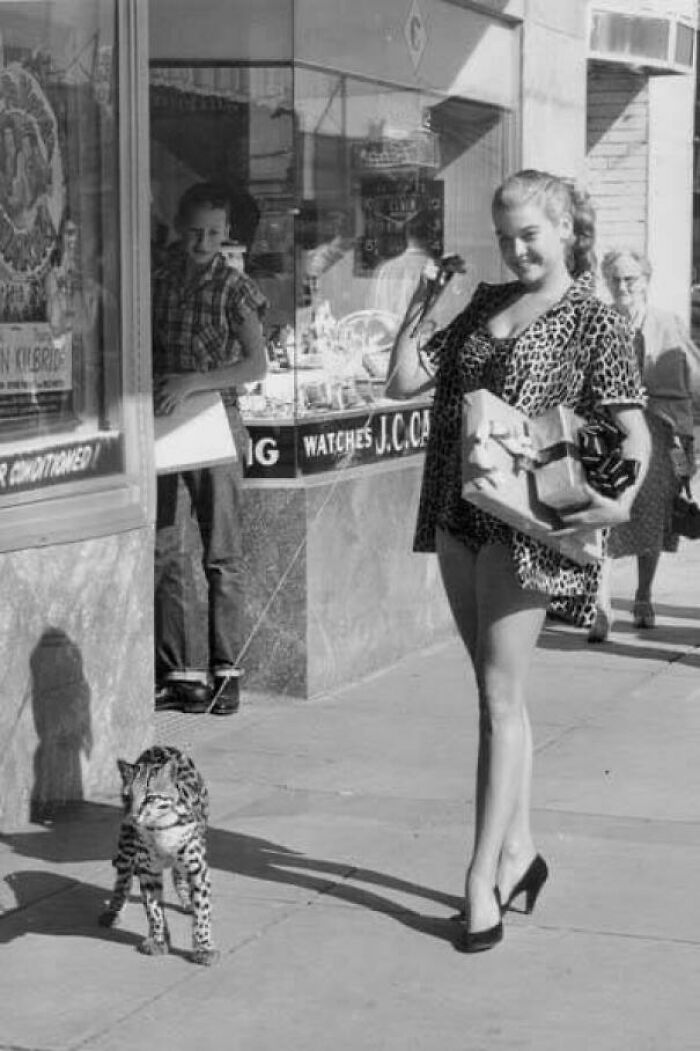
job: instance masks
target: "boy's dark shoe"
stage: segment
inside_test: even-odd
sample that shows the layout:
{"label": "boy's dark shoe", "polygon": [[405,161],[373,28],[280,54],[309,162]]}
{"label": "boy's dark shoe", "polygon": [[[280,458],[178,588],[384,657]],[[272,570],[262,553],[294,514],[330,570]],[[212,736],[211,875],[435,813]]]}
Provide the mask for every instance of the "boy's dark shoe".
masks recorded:
{"label": "boy's dark shoe", "polygon": [[168,683],[163,685],[157,685],[155,692],[155,711],[182,711],[182,700],[174,684]]}
{"label": "boy's dark shoe", "polygon": [[156,690],[156,711],[169,710],[175,710],[193,714],[205,713],[209,710],[212,699],[212,690],[204,673],[190,673],[186,672],[181,676],[174,674],[169,676],[163,684]]}
{"label": "boy's dark shoe", "polygon": [[239,683],[242,672],[241,668],[229,667],[214,670],[214,686],[210,710],[213,715],[232,715],[240,708],[240,696]]}
{"label": "boy's dark shoe", "polygon": [[179,690],[181,696],[183,700],[183,711],[192,714],[202,714],[208,712],[211,705],[212,697],[212,690],[209,684],[205,682],[188,682],[180,685]]}

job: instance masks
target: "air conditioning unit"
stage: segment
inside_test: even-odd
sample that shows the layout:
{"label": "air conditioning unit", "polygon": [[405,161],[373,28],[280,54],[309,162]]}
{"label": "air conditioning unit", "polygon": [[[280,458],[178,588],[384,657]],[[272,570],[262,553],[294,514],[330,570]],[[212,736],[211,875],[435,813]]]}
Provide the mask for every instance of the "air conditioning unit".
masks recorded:
{"label": "air conditioning unit", "polygon": [[650,74],[686,74],[693,72],[695,43],[695,27],[675,16],[640,15],[621,11],[592,7],[590,15],[589,58],[643,69]]}

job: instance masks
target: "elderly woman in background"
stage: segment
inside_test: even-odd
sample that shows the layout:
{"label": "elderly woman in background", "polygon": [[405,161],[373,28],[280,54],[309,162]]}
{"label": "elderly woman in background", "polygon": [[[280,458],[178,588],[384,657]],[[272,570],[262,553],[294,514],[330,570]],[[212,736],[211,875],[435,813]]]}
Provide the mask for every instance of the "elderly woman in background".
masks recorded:
{"label": "elderly woman in background", "polygon": [[610,587],[611,559],[632,555],[637,557],[638,577],[633,609],[633,621],[636,628],[647,629],[655,627],[655,612],[652,600],[652,587],[662,551],[676,552],[679,537],[671,531],[671,515],[675,495],[695,471],[693,443],[693,418],[692,397],[700,395],[700,352],[690,339],[686,327],[676,315],[649,306],[647,302],[651,265],[644,255],[628,248],[608,252],[602,262],[602,273],[617,310],[628,319],[634,330],[635,347],[648,400],[646,416],[652,438],[652,455],[647,475],[634,503],[630,521],[611,529],[596,605],[595,619],[589,633],[589,642],[602,642],[607,639],[612,620]]}

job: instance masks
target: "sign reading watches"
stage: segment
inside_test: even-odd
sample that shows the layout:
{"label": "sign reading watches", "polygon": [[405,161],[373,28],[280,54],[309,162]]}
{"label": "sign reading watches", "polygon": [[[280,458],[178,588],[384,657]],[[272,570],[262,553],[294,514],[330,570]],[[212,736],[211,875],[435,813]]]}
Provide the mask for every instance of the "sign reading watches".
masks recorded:
{"label": "sign reading watches", "polygon": [[268,478],[291,477],[371,463],[418,453],[426,447],[430,431],[430,406],[412,408],[394,408],[367,414],[367,410],[316,420],[301,420],[295,425],[267,425],[253,421],[246,423],[251,439],[246,472],[248,477]]}

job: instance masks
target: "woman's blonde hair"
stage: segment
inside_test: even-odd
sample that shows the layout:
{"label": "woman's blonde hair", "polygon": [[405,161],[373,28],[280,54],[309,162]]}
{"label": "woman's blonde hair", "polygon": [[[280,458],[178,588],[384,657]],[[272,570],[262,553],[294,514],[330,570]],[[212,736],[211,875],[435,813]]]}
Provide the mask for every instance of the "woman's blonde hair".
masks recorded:
{"label": "woman's blonde hair", "polygon": [[526,169],[509,176],[495,192],[492,204],[492,213],[535,199],[541,201],[543,209],[552,220],[557,221],[564,213],[571,216],[573,231],[567,254],[567,266],[573,277],[596,270],[596,259],[594,250],[595,234],[595,213],[588,193],[572,180],[534,169]]}

